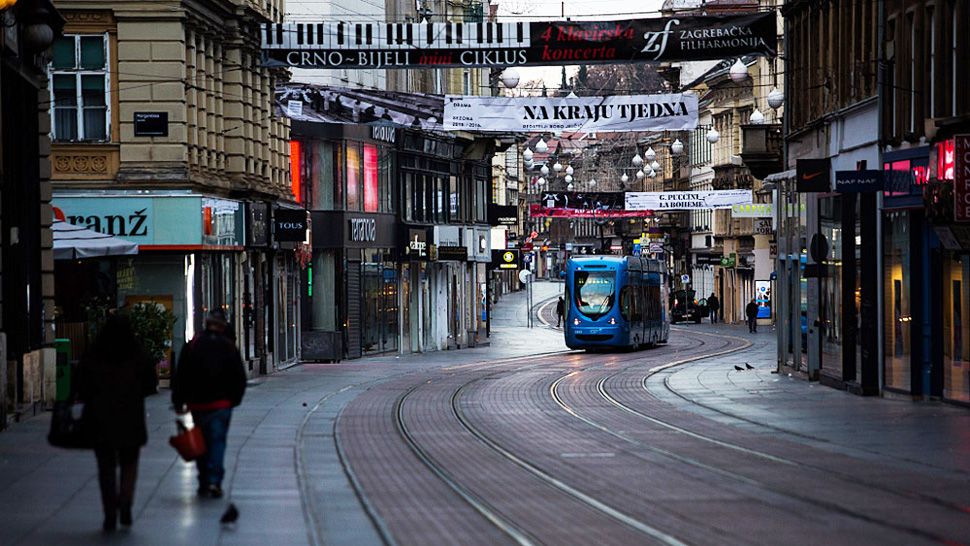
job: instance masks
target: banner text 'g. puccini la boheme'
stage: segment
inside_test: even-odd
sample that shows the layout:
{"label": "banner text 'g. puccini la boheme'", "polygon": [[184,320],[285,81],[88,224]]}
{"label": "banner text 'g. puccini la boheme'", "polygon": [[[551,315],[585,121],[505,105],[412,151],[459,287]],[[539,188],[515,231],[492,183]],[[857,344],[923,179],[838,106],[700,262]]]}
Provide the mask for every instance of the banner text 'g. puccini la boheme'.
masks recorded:
{"label": "banner text 'g. puccini la boheme'", "polygon": [[268,23],[261,27],[261,43],[265,65],[325,69],[399,69],[429,67],[498,67],[706,60],[717,60],[745,55],[775,55],[777,51],[776,14],[770,11],[718,16],[694,16],[606,21],[511,22],[362,23],[331,21],[304,23]]}

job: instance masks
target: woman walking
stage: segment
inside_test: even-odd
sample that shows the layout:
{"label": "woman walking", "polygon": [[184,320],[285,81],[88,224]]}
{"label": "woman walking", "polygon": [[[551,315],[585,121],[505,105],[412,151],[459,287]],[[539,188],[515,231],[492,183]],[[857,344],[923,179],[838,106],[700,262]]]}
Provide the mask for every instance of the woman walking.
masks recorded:
{"label": "woman walking", "polygon": [[[116,529],[119,517],[122,525],[130,526],[132,522],[132,507],[140,450],[147,440],[145,417],[144,397],[154,391],[154,371],[150,359],[135,336],[128,319],[120,315],[110,315],[90,351],[80,365],[78,390],[79,398],[84,402],[83,419],[84,429],[90,437],[96,456],[104,516],[103,531],[110,532]],[[118,476],[120,467],[120,488]]]}

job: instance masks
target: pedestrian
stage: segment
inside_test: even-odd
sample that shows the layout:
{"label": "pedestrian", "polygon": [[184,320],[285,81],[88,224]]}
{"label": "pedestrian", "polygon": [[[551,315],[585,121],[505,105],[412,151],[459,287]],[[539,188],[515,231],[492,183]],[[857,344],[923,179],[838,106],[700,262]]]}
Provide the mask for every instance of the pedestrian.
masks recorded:
{"label": "pedestrian", "polygon": [[557,320],[557,327],[560,327],[564,318],[565,306],[564,298],[560,296],[558,300],[556,308]]}
{"label": "pedestrian", "polygon": [[745,309],[749,330],[750,333],[757,333],[757,326],[758,306],[754,298],[750,300]]}
{"label": "pedestrian", "polygon": [[[109,533],[117,528],[119,516],[121,525],[129,527],[132,523],[132,508],[140,450],[147,441],[144,398],[155,390],[155,376],[151,359],[138,340],[127,317],[117,314],[110,314],[87,355],[83,358],[78,371],[78,397],[84,404],[82,423],[94,449],[98,468],[98,476],[104,515],[103,530]],[[120,488],[118,477],[120,466]]]}
{"label": "pedestrian", "polygon": [[246,372],[238,349],[226,335],[227,320],[222,310],[214,310],[205,317],[205,329],[183,347],[172,385],[172,401],[177,412],[191,411],[195,425],[201,427],[206,446],[206,454],[197,460],[199,496],[215,498],[221,498],[227,433],[231,422],[232,409],[240,404],[246,387]]}
{"label": "pedestrian", "polygon": [[708,297],[707,302],[708,309],[709,311],[711,324],[716,324],[718,320],[719,301],[715,294],[713,293]]}

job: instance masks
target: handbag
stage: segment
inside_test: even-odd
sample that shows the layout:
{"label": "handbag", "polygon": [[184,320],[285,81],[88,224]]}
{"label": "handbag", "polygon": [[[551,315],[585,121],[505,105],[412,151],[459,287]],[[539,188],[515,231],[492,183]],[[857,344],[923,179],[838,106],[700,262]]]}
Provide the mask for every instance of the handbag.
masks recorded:
{"label": "handbag", "polygon": [[57,401],[54,406],[51,419],[51,424],[48,439],[49,444],[56,447],[71,449],[91,449],[93,445],[92,439],[87,432],[83,418],[84,403],[66,401]]}
{"label": "handbag", "polygon": [[176,415],[176,423],[178,431],[177,435],[169,437],[169,443],[179,454],[185,462],[191,462],[203,456],[207,451],[204,438],[200,428],[193,426],[190,413],[185,413]]}

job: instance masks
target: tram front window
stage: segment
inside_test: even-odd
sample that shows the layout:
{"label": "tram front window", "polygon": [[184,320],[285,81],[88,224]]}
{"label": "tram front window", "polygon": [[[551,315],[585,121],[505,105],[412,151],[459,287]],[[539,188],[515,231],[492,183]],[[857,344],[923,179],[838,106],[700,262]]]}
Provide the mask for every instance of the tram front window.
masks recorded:
{"label": "tram front window", "polygon": [[575,272],[575,283],[576,305],[579,312],[594,320],[606,314],[613,306],[615,299],[615,282],[616,276],[615,272],[600,272],[579,271]]}

